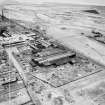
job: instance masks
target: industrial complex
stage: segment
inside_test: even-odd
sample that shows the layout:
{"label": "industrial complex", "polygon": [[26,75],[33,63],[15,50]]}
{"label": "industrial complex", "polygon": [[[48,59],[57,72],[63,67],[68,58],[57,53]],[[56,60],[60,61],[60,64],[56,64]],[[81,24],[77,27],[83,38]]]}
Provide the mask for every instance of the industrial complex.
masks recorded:
{"label": "industrial complex", "polygon": [[0,105],[105,105],[105,7],[97,6],[89,6],[64,4],[51,4],[47,3],[43,4],[37,4],[27,5],[29,4],[24,5],[17,2],[5,4],[0,10],[1,11],[0,18]]}

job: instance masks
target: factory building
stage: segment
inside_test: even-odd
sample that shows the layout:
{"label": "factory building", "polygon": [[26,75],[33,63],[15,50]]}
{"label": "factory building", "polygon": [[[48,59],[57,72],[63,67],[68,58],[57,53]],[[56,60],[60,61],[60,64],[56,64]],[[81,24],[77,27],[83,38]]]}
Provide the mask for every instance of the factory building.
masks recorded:
{"label": "factory building", "polygon": [[[71,59],[71,58],[75,56],[75,53],[70,51],[67,51],[58,53],[55,51],[57,53],[45,56],[41,56],[37,58],[35,56],[33,60],[36,62],[34,63],[38,63],[37,64],[46,66],[51,65],[60,65],[66,63],[68,63]],[[58,52],[59,52],[59,51],[58,50]]]}

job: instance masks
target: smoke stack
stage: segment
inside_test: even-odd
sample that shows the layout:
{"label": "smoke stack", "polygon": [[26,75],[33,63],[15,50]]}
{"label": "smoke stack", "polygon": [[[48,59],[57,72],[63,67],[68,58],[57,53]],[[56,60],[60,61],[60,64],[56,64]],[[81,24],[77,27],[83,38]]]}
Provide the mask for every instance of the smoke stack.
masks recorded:
{"label": "smoke stack", "polygon": [[4,21],[4,12],[2,8],[2,21]]}

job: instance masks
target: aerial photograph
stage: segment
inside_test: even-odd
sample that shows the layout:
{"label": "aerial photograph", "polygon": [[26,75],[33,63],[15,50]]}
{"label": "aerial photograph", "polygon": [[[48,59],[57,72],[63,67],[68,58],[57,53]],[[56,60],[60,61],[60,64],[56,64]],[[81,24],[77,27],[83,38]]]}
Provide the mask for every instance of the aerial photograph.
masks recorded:
{"label": "aerial photograph", "polygon": [[71,0],[72,2],[69,0],[10,0],[0,0],[0,105],[105,105],[105,0],[91,0],[95,2],[86,2],[90,0]]}

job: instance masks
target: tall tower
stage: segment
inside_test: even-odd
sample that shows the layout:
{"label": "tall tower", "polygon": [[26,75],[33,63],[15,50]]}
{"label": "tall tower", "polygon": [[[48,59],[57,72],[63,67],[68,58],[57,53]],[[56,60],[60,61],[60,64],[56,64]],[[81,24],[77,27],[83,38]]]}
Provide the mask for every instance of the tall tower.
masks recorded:
{"label": "tall tower", "polygon": [[3,22],[4,20],[4,10],[2,8],[2,16],[1,17]]}

